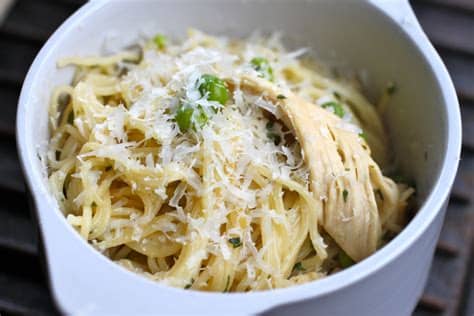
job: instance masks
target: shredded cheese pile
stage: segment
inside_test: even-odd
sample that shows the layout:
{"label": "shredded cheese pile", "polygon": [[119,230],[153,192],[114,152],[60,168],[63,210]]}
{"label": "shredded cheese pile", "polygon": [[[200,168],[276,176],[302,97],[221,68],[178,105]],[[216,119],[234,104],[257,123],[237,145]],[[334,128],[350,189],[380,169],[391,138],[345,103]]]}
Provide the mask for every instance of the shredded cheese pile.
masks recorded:
{"label": "shredded cheese pile", "polygon": [[[59,66],[75,65],[77,70],[72,83],[55,89],[50,108],[50,140],[48,158],[50,187],[69,223],[98,250],[123,266],[163,283],[180,288],[222,292],[260,290],[284,287],[324,277],[368,256],[384,243],[384,236],[396,234],[404,226],[406,205],[413,189],[384,177],[375,161],[386,167],[390,162],[386,133],[376,109],[351,82],[331,79],[325,72],[311,69],[298,59],[306,50],[287,52],[276,35],[268,38],[252,37],[245,41],[213,37],[192,29],[185,40],[178,44],[168,43],[162,35],[141,45],[140,51],[127,51],[108,57],[65,58],[59,62]],[[334,146],[334,150],[353,156],[355,162],[352,171],[325,166],[332,163],[319,148],[329,148],[330,134],[335,139],[344,133],[348,148]],[[222,79],[230,97],[221,104],[200,90],[204,74]],[[205,117],[191,116],[191,128],[184,129],[177,114],[184,103]],[[309,117],[317,116],[319,123],[293,119],[291,109],[303,109]],[[305,131],[311,131],[315,138],[304,137]],[[255,63],[263,60],[269,64],[264,67]],[[344,179],[350,179],[351,183],[344,188]],[[370,205],[362,210],[359,205]]]}

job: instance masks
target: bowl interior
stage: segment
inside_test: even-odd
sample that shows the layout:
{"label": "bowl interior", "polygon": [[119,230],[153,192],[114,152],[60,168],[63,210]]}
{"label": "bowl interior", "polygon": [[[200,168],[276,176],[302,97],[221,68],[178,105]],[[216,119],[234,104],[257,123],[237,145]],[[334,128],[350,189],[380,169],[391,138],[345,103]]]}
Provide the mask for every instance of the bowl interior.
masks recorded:
{"label": "bowl interior", "polygon": [[28,138],[33,143],[46,142],[48,138],[46,110],[53,87],[71,81],[72,69],[57,69],[55,63],[60,57],[104,54],[119,50],[159,31],[176,38],[182,38],[189,27],[194,27],[212,34],[234,37],[246,37],[256,30],[266,33],[281,31],[289,48],[310,47],[320,60],[332,65],[338,65],[356,72],[367,79],[369,95],[376,97],[390,80],[396,83],[397,91],[389,107],[387,120],[398,162],[404,173],[416,180],[419,196],[422,200],[429,192],[438,176],[446,144],[446,117],[440,90],[429,65],[414,46],[393,23],[387,23],[387,18],[366,4],[360,3],[342,3],[325,1],[293,3],[281,1],[274,3],[269,7],[266,1],[211,1],[199,2],[181,1],[122,1],[105,5],[62,35],[49,52],[41,67],[42,80],[34,83],[28,109],[33,112]]}
{"label": "bowl interior", "polygon": [[[194,27],[209,33],[234,37],[247,36],[257,29],[267,33],[280,30],[284,35],[290,48],[311,47],[320,58],[332,64],[339,63],[356,71],[369,74],[369,93],[376,96],[390,80],[397,83],[397,91],[388,110],[387,123],[392,135],[394,149],[402,171],[416,179],[418,195],[422,200],[429,194],[439,176],[447,145],[447,115],[440,88],[430,66],[416,47],[395,23],[368,3],[361,1],[274,1],[269,5],[268,1],[156,1],[136,0],[132,1],[112,1],[100,4],[90,4],[87,15],[81,13],[55,34],[35,65],[35,70],[29,78],[30,84],[25,92],[26,98],[20,106],[25,112],[18,118],[24,121],[18,123],[28,127],[21,131],[28,157],[27,170],[30,177],[42,175],[44,188],[46,193],[46,179],[44,169],[35,152],[45,147],[48,140],[48,107],[52,89],[71,80],[72,69],[57,69],[56,63],[61,57],[104,54],[134,43],[140,38],[162,32],[176,38],[183,37],[188,27]],[[61,217],[59,210],[46,207],[40,210]],[[54,205],[50,197],[49,204]]]}

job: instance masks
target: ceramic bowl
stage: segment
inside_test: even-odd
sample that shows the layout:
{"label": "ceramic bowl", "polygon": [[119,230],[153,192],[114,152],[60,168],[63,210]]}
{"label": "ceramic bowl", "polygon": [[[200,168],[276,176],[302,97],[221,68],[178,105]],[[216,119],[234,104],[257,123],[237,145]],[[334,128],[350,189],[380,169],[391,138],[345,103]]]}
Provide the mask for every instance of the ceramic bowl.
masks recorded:
{"label": "ceramic bowl", "polygon": [[[43,242],[52,293],[60,311],[67,314],[108,315],[188,314],[243,315],[256,313],[330,315],[410,315],[424,287],[444,217],[446,202],[457,170],[461,144],[461,129],[459,107],[452,82],[445,67],[420,27],[407,1],[399,0],[362,1],[260,0],[235,1],[231,0],[176,1],[156,0],[122,0],[118,1],[90,1],[63,23],[42,48],[28,72],[19,101],[17,120],[17,142],[23,168],[33,199]],[[114,263],[94,249],[68,224],[48,189],[45,168],[39,159],[48,139],[48,106],[53,86],[71,81],[72,69],[57,69],[56,61],[63,56],[103,54],[112,47],[123,47],[135,41],[151,30],[163,32],[172,37],[182,37],[186,29],[191,26],[213,34],[235,37],[247,36],[257,28],[265,32],[277,30],[288,36],[290,47],[309,46],[321,59],[348,65],[351,69],[368,74],[369,91],[381,91],[388,81],[397,81],[397,92],[389,109],[387,123],[391,131],[394,149],[401,168],[416,180],[420,208],[406,228],[386,246],[365,260],[343,271],[318,281],[283,289],[250,293],[210,293],[178,289],[165,286],[128,271]]]}

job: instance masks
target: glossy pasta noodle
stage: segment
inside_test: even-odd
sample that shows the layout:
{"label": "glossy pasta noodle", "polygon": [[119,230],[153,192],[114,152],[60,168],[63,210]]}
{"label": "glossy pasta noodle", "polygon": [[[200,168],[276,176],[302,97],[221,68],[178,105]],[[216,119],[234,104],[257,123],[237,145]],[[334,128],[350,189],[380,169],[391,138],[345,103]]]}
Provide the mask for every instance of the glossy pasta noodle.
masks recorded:
{"label": "glossy pasta noodle", "polygon": [[324,277],[363,259],[381,247],[386,240],[400,231],[405,223],[407,202],[414,189],[384,176],[379,165],[386,169],[392,164],[387,135],[381,120],[382,112],[394,87],[385,92],[379,105],[374,107],[361,93],[355,80],[333,79],[322,67],[310,66],[299,57],[306,51],[286,52],[277,35],[266,38],[254,36],[244,41],[213,37],[192,29],[184,41],[175,45],[161,35],[141,44],[140,48],[105,57],[67,58],[60,61],[59,66],[75,65],[76,71],[72,84],[58,87],[53,94],[49,113],[51,136],[48,153],[48,163],[50,187],[69,223],[98,250],[117,263],[160,282],[180,288],[222,292],[262,290],[288,286]]}

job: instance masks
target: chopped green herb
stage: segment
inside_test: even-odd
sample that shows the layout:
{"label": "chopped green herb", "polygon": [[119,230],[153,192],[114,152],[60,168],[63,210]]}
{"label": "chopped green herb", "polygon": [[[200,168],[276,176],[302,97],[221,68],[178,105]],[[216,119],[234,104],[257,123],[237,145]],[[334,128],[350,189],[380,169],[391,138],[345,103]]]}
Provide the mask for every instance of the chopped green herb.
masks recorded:
{"label": "chopped green herb", "polygon": [[167,43],[167,37],[161,34],[157,34],[153,39],[153,41],[157,47],[157,48],[161,50],[165,48]]}
{"label": "chopped green herb", "polygon": [[337,102],[331,101],[324,103],[322,105],[323,108],[332,108],[335,115],[336,115],[342,118],[343,117],[344,117],[345,112],[341,104]]}
{"label": "chopped green herb", "polygon": [[380,189],[378,189],[376,190],[375,191],[376,194],[382,202],[384,199],[383,193],[382,193]]}
{"label": "chopped green herb", "polygon": [[341,251],[338,255],[338,260],[341,267],[342,268],[346,268],[354,264],[355,263],[345,252],[341,250]]}
{"label": "chopped green herb", "polygon": [[274,81],[273,69],[270,65],[269,61],[265,58],[261,57],[254,57],[250,62],[252,66],[256,71],[260,73],[260,77],[265,78],[270,81]]}
{"label": "chopped green herb", "polygon": [[215,101],[223,105],[226,103],[229,97],[229,92],[224,81],[215,76],[209,74],[205,74],[199,79],[200,84],[198,88],[202,96],[207,95],[207,99],[210,101]]}
{"label": "chopped green herb", "polygon": [[407,179],[402,175],[397,174],[392,177],[392,178],[395,182],[400,183],[406,183],[407,181]]}
{"label": "chopped green herb", "polygon": [[70,112],[67,119],[67,123],[69,124],[73,124],[74,120],[74,113],[75,112],[71,111]]}
{"label": "chopped green herb", "polygon": [[242,245],[241,241],[239,237],[233,237],[228,240],[233,246],[233,248],[237,248],[241,246]]}
{"label": "chopped green herb", "polygon": [[336,91],[334,91],[333,94],[335,98],[340,99],[341,99],[341,95]]}
{"label": "chopped green herb", "polygon": [[391,179],[397,183],[401,183],[411,187],[415,189],[416,192],[416,183],[413,179],[400,174],[392,174],[390,177]]}
{"label": "chopped green herb", "polygon": [[397,90],[396,86],[394,82],[390,82],[390,84],[389,82],[386,88],[386,91],[388,95],[393,95],[396,91]]}
{"label": "chopped green herb", "polygon": [[349,168],[345,168],[345,171],[349,172],[351,169]]}
{"label": "chopped green herb", "polygon": [[266,129],[269,130],[271,130],[273,128],[274,124],[274,122],[272,121],[268,121],[266,125]]}
{"label": "chopped green herb", "polygon": [[229,291],[230,281],[230,276],[227,276],[227,280],[226,282],[225,289],[222,291],[225,293]]}
{"label": "chopped green herb", "polygon": [[188,289],[191,288],[192,284],[193,286],[194,281],[193,277],[190,281],[190,283],[189,283],[186,285],[185,285],[184,289]]}
{"label": "chopped green herb", "polygon": [[360,134],[359,132],[359,137],[360,137],[366,141],[367,141],[367,137],[365,133],[366,132],[361,132]]}
{"label": "chopped green herb", "polygon": [[[201,106],[198,106],[197,109],[197,113],[195,113],[194,118],[194,123],[201,128],[208,122],[209,118],[208,116]],[[196,128],[196,126],[193,127]]]}
{"label": "chopped green herb", "polygon": [[347,202],[347,198],[349,193],[345,188],[342,193],[344,202]]}
{"label": "chopped green herb", "polygon": [[392,180],[396,182],[397,183],[407,183],[409,182],[407,178],[404,176],[400,174],[395,174],[391,176]]}
{"label": "chopped green herb", "polygon": [[271,141],[272,139],[275,145],[279,145],[281,141],[281,136],[275,133],[269,132],[268,134],[267,132],[267,136]]}
{"label": "chopped green herb", "polygon": [[306,270],[303,266],[301,262],[297,262],[294,266],[293,270],[298,271],[304,271]]}
{"label": "chopped green herb", "polygon": [[280,100],[285,99],[287,98],[285,95],[279,94],[277,95],[277,99],[282,99]]}
{"label": "chopped green herb", "polygon": [[393,238],[398,234],[392,231],[387,231],[383,234],[382,239],[383,241],[387,242],[393,239]]}

